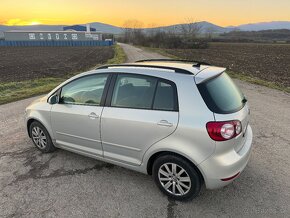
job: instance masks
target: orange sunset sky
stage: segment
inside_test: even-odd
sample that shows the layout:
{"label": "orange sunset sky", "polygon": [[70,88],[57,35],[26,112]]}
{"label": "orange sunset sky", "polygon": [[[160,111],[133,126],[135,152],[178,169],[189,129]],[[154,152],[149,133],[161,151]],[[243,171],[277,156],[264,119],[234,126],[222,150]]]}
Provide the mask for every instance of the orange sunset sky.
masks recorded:
{"label": "orange sunset sky", "polygon": [[57,24],[74,24],[92,22],[101,22],[118,26],[122,26],[125,20],[132,19],[136,19],[142,21],[145,27],[151,25],[167,25],[179,23],[183,23],[187,17],[197,21],[206,21],[214,23],[221,26],[236,25],[248,23],[268,21],[290,21],[290,0],[174,0],[84,0],[0,0],[0,24],[9,25]]}

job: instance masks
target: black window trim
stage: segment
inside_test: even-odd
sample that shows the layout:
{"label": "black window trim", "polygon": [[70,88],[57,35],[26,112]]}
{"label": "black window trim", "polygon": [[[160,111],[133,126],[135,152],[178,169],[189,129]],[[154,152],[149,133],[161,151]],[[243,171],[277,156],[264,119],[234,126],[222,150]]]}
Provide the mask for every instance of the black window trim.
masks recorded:
{"label": "black window trim", "polygon": [[[109,86],[111,82],[112,77],[112,73],[106,72],[104,73],[95,73],[86,75],[79,77],[76,78],[70,81],[62,86],[50,96],[49,95],[48,99],[52,96],[56,94],[58,95],[59,101],[58,104],[69,105],[75,105],[88,106],[103,107],[105,104],[106,97],[108,92]],[[89,76],[93,76],[96,75],[108,75],[106,83],[104,87],[104,89],[102,95],[101,100],[99,105],[93,104],[87,104],[69,103],[64,103],[60,101],[61,100],[61,96],[62,88],[67,85],[79,79],[81,79]]]}
{"label": "black window trim", "polygon": [[[142,74],[134,73],[126,73],[119,72],[117,73],[113,73],[112,76],[110,83],[110,87],[109,88],[106,96],[106,100],[104,106],[106,107],[110,107],[126,109],[148,110],[157,111],[158,111],[179,112],[179,108],[178,95],[176,84],[173,81],[166,79],[154,76]],[[157,79],[157,81],[154,89],[154,93],[152,101],[151,106],[150,108],[143,108],[127,107],[113,106],[111,105],[112,101],[113,94],[116,83],[117,77],[120,75],[124,75],[144,77],[149,77]],[[159,82],[163,82],[169,84],[173,87],[174,91],[173,95],[174,99],[174,108],[173,110],[159,109],[153,109],[154,104],[156,95],[157,89]]]}

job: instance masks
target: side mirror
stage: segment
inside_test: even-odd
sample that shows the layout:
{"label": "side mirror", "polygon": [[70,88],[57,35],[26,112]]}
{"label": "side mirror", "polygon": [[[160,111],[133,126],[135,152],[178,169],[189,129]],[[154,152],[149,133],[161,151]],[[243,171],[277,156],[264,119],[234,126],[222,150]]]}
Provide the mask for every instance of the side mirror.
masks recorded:
{"label": "side mirror", "polygon": [[59,102],[59,98],[58,95],[53,95],[48,99],[48,103],[54,105],[52,104],[57,104]]}

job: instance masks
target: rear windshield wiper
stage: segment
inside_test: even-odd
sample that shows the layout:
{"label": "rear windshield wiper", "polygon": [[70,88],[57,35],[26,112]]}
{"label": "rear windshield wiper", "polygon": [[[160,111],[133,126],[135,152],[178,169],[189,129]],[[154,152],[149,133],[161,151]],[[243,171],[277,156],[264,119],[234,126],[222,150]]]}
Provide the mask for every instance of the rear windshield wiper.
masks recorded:
{"label": "rear windshield wiper", "polygon": [[245,96],[242,100],[242,103],[244,104],[248,101]]}

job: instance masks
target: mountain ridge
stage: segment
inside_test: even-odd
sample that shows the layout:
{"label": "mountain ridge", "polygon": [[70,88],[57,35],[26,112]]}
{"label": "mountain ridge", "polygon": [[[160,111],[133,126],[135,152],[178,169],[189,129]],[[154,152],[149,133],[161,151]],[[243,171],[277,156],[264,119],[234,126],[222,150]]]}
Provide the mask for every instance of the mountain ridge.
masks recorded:
{"label": "mountain ridge", "polygon": [[[197,22],[197,24],[201,26],[201,32],[205,32],[209,31],[217,33],[222,33],[229,32],[233,30],[248,31],[255,31],[275,29],[290,29],[290,21],[276,21],[264,22],[244,24],[236,26],[230,26],[224,27],[205,21]],[[62,30],[64,26],[71,26],[69,25],[42,25],[20,26],[12,26],[0,25],[0,32],[12,30],[36,30],[57,31]],[[122,34],[123,28],[109,24],[98,22],[91,22],[90,25],[98,31],[106,33],[117,34]],[[167,32],[172,31],[180,31],[182,24],[174,24],[172,25],[163,26],[152,28],[142,28],[145,32],[152,30],[159,30]],[[80,25],[85,25],[84,23]]]}

